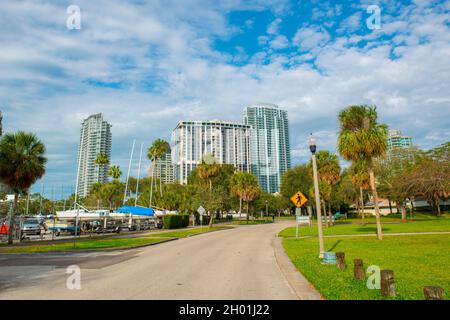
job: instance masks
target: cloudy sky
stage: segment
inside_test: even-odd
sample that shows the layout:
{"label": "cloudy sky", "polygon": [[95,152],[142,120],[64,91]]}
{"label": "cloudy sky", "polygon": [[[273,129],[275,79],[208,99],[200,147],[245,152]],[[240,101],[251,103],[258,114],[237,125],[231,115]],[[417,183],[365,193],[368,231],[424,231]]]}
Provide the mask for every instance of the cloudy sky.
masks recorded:
{"label": "cloudy sky", "polygon": [[[243,107],[256,102],[268,102],[277,104],[289,112],[291,143],[293,165],[307,161],[307,134],[314,131],[318,137],[319,149],[336,150],[337,112],[347,105],[364,103],[378,106],[381,121],[412,136],[415,145],[426,149],[450,140],[450,1],[415,0],[411,1],[377,0],[359,1],[289,0],[204,0],[124,0],[22,1],[0,1],[0,104],[5,131],[25,130],[35,132],[47,145],[49,162],[46,176],[34,186],[36,192],[44,182],[47,196],[52,185],[60,191],[62,185],[74,189],[76,170],[76,157],[81,121],[90,114],[101,112],[112,125],[113,139],[112,163],[120,165],[125,173],[133,138],[147,146],[156,138],[170,139],[171,132],[178,121],[217,119],[241,121]],[[81,29],[67,29],[68,5],[77,5],[81,10]],[[369,5],[378,5],[381,10],[381,29],[369,28],[372,14],[366,11]]]}

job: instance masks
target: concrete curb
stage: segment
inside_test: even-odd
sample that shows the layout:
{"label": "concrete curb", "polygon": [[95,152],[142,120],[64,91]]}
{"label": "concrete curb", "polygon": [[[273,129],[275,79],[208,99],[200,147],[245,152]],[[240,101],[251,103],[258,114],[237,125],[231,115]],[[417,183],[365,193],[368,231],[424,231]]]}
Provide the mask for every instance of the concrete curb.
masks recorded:
{"label": "concrete curb", "polygon": [[300,300],[325,300],[320,294],[306,278],[299,272],[295,266],[291,261],[287,255],[282,245],[282,238],[275,237],[273,241],[274,252],[277,263],[287,281],[296,294]]}

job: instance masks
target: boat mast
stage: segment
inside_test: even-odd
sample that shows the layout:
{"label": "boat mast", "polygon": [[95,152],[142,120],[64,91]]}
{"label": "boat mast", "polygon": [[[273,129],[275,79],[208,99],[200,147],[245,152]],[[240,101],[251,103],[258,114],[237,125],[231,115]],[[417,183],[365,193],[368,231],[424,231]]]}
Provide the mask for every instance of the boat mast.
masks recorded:
{"label": "boat mast", "polygon": [[141,143],[140,154],[138,170],[138,174],[137,178],[136,189],[135,206],[137,206],[138,194],[139,188],[140,172],[141,168],[141,164],[143,148],[143,143]]}
{"label": "boat mast", "polygon": [[134,151],[135,144],[135,140],[133,140],[133,143],[130,157],[128,170],[126,182],[125,191],[124,195],[123,204],[125,204],[126,200],[127,191],[128,187],[128,183],[130,172],[132,160],[132,158]]}

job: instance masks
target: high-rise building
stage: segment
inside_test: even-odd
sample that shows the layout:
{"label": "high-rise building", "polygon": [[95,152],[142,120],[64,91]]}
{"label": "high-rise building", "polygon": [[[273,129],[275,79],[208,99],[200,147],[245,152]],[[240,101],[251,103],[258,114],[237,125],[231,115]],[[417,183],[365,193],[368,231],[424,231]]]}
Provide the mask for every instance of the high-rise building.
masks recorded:
{"label": "high-rise building", "polygon": [[169,147],[169,149],[165,155],[153,162],[150,166],[149,171],[149,175],[153,175],[156,179],[160,179],[162,183],[174,183],[174,167],[172,163],[171,151]]}
{"label": "high-rise building", "polygon": [[3,116],[1,110],[0,111],[0,137],[2,136],[3,132],[3,125],[2,127]]}
{"label": "high-rise building", "polygon": [[77,190],[78,196],[83,197],[87,196],[92,185],[97,182],[103,183],[107,182],[109,165],[105,165],[97,166],[95,163],[96,156],[101,153],[106,154],[110,159],[111,153],[111,142],[112,138],[111,129],[111,125],[103,119],[103,115],[99,113],[90,116],[82,122],[80,137],[80,142],[78,152],[78,165]]}
{"label": "high-rise building", "polygon": [[243,119],[245,124],[251,126],[250,155],[252,160],[251,165],[251,171],[258,179],[261,189],[270,193],[276,193],[280,191],[281,177],[291,166],[291,159],[289,138],[288,119],[287,111],[279,109],[278,106],[271,104],[255,104],[244,109]]}
{"label": "high-rise building", "polygon": [[[0,193],[12,193],[12,190],[4,184],[0,182]],[[3,129],[2,122],[3,118],[1,110],[0,113],[0,139],[3,133]]]}
{"label": "high-rise building", "polygon": [[389,130],[388,134],[388,138],[387,142],[388,146],[388,151],[391,151],[397,149],[403,149],[412,147],[412,138],[409,136],[404,136],[400,130]]}
{"label": "high-rise building", "polygon": [[221,164],[232,164],[239,171],[250,171],[249,126],[239,123],[214,120],[212,121],[183,121],[178,123],[172,134],[172,159],[174,166],[175,179],[183,184],[187,183],[187,179],[192,170],[196,168],[201,162],[204,156],[209,154],[213,155],[217,162]]}

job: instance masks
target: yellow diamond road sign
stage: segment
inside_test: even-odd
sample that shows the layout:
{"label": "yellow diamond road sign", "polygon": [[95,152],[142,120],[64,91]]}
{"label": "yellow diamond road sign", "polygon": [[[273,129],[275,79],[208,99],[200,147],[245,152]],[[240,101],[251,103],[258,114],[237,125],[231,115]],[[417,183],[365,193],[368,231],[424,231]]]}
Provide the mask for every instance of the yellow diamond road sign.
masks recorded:
{"label": "yellow diamond road sign", "polygon": [[291,197],[291,200],[297,208],[299,208],[304,205],[307,201],[306,197],[300,192],[297,192],[296,194]]}

